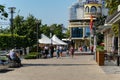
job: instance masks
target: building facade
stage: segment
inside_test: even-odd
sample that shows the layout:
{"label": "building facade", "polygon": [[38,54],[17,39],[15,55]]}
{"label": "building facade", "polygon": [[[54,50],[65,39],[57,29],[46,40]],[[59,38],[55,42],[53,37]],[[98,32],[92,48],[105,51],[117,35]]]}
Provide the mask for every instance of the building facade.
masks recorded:
{"label": "building facade", "polygon": [[[69,22],[70,36],[70,40],[74,41],[75,48],[77,49],[81,46],[84,46],[85,45],[89,47],[91,44],[90,29],[89,25],[90,21],[90,17],[92,14],[93,18],[93,22],[95,21],[97,17],[103,15],[107,15],[108,11],[104,6],[105,2],[105,0],[79,0],[71,6],[69,10],[70,10],[69,17]],[[94,24],[93,27],[95,27]]]}
{"label": "building facade", "polygon": [[[102,27],[105,27],[101,29],[101,31],[104,35],[104,39],[105,47],[104,49],[108,52],[113,52],[117,53],[117,50],[119,55],[120,55],[120,46],[119,48],[120,44],[119,45],[120,41],[120,29],[119,31],[120,27],[120,4],[118,7],[118,11],[115,11],[110,17],[109,15],[107,19],[106,20],[106,24]],[[116,36],[113,30],[115,29],[112,28],[112,24],[117,24],[118,28],[118,36]]]}

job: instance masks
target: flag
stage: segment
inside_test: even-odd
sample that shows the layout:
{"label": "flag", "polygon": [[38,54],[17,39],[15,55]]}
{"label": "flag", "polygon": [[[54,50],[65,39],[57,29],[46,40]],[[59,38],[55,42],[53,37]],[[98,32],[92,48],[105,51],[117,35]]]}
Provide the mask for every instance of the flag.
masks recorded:
{"label": "flag", "polygon": [[93,24],[93,16],[91,14],[90,19],[90,29],[92,32]]}

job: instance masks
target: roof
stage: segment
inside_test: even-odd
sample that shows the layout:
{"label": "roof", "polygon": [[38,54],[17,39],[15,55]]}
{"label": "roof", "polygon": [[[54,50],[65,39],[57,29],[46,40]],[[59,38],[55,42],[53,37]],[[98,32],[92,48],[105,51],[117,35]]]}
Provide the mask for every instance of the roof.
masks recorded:
{"label": "roof", "polygon": [[120,11],[117,12],[117,10],[114,14],[108,17],[107,16],[106,23],[107,24],[111,24],[116,23],[120,21]]}

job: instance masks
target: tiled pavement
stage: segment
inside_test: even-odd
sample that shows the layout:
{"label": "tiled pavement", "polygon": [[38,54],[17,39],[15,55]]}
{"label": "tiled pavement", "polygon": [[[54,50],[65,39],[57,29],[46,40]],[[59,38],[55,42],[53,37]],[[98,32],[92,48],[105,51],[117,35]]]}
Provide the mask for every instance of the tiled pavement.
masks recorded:
{"label": "tiled pavement", "polygon": [[10,68],[8,71],[0,72],[0,80],[120,80],[120,76],[119,71],[120,71],[120,67],[119,67],[115,65],[110,62],[109,63],[107,62],[106,61],[105,66],[98,66],[96,62],[93,59],[93,55],[78,55],[73,58],[69,57],[64,57],[57,59],[56,57],[48,59],[44,59],[26,60],[22,60],[22,62],[24,66],[20,68]]}
{"label": "tiled pavement", "polygon": [[105,65],[100,67],[102,68],[102,70],[107,74],[120,74],[120,66],[117,66],[116,61],[105,61]]}

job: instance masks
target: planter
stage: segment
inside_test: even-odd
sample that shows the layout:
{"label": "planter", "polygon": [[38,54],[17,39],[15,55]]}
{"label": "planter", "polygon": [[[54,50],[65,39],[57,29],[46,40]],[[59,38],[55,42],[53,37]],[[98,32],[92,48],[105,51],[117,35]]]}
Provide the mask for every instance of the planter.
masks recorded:
{"label": "planter", "polygon": [[104,51],[97,51],[96,58],[96,62],[97,62],[99,66],[103,66],[104,64],[104,59],[105,61],[104,56]]}

